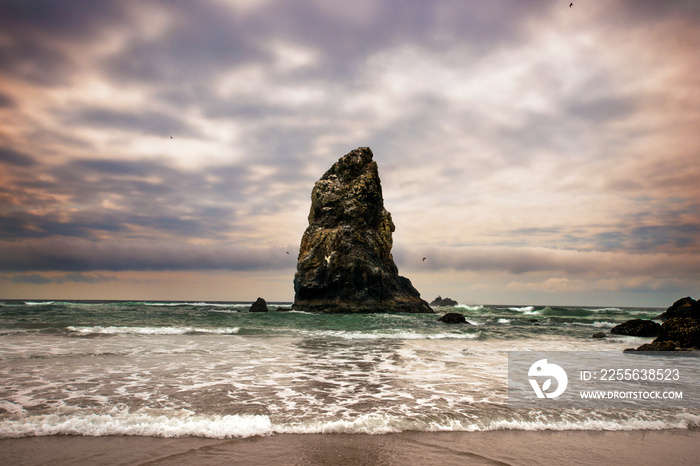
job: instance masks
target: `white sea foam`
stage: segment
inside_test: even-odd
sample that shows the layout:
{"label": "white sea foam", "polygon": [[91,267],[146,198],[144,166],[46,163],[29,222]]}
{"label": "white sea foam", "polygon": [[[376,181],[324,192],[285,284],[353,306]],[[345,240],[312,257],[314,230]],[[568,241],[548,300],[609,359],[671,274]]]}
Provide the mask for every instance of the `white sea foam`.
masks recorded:
{"label": "white sea foam", "polygon": [[[514,311],[523,313],[523,315],[540,315],[542,311],[543,310],[535,310],[534,306],[526,306],[524,307],[510,307],[507,309]],[[544,309],[548,309],[550,308],[546,308]]]}
{"label": "white sea foam", "polygon": [[153,335],[170,335],[197,334],[219,334],[226,335],[239,333],[240,327],[220,328],[206,328],[184,327],[147,327],[109,326],[105,327],[101,326],[85,326],[81,327],[69,326],[65,328],[70,331],[82,334],[130,334]]}
{"label": "white sea foam", "polygon": [[508,324],[512,321],[511,320],[503,318],[499,318],[498,321],[499,324]]}
{"label": "white sea foam", "polygon": [[685,429],[698,426],[700,422],[700,416],[682,414],[668,420],[658,419],[646,419],[639,417],[624,420],[616,419],[596,419],[592,418],[571,420],[563,419],[555,421],[551,420],[539,420],[535,421],[523,420],[500,420],[489,423],[483,430],[515,430],[538,431],[546,430],[561,431],[617,431],[652,430]]}
{"label": "white sea foam", "polygon": [[605,308],[595,309],[591,309],[590,311],[595,313],[602,312],[614,313],[625,312],[621,309],[613,307],[609,308]]}
{"label": "white sea foam", "polygon": [[222,439],[272,435],[278,433],[310,434],[321,433],[353,433],[382,434],[407,431],[492,431],[496,430],[551,431],[618,431],[684,429],[700,426],[700,416],[683,412],[665,419],[647,419],[642,416],[624,419],[585,418],[581,419],[551,419],[546,417],[534,420],[518,419],[480,420],[445,418],[424,418],[402,415],[365,414],[344,419],[295,421],[274,423],[267,415],[197,415],[184,411],[176,414],[134,413],[113,410],[107,414],[84,414],[23,416],[15,420],[0,420],[0,438],[13,438],[55,435],[71,435],[94,436],[129,435],[174,438],[193,436]]}
{"label": "white sea foam", "polygon": [[146,306],[165,307],[178,307],[182,306],[203,307],[235,308],[241,308],[246,309],[250,307],[250,303],[219,303],[197,302],[145,302],[141,304]]}
{"label": "white sea foam", "polygon": [[393,333],[385,332],[367,333],[361,332],[324,330],[322,331],[312,331],[313,336],[327,336],[345,339],[358,340],[393,339],[402,340],[417,340],[464,339],[475,339],[479,337],[481,333],[453,333],[449,332],[437,333],[429,333],[397,332]]}
{"label": "white sea foam", "polygon": [[272,425],[268,416],[262,415],[236,415],[214,416],[184,415],[180,417],[142,413],[128,413],[120,413],[77,415],[59,415],[55,414],[24,417],[16,421],[4,420],[0,422],[0,437],[10,438],[37,436],[62,435],[104,436],[115,435],[131,435],[174,438],[189,436],[197,436],[213,438],[225,438],[248,437],[260,435],[268,435],[272,433]]}
{"label": "white sea foam", "polygon": [[527,306],[523,307],[510,307],[507,309],[518,312],[529,313],[533,311],[535,307],[531,306]]}
{"label": "white sea foam", "polygon": [[584,324],[586,325],[590,325],[597,328],[611,328],[616,326],[617,324],[615,323],[603,321],[597,321],[590,324]]}
{"label": "white sea foam", "polygon": [[453,307],[457,308],[464,309],[471,311],[477,311],[485,309],[482,305],[473,305],[459,304]]}

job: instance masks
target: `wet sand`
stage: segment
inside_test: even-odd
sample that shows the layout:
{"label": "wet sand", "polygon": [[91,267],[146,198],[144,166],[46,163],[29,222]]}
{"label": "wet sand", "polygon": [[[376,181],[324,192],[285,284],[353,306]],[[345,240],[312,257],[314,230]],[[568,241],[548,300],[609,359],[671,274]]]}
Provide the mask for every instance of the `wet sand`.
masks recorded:
{"label": "wet sand", "polygon": [[382,435],[346,434],[284,434],[265,437],[223,440],[198,438],[104,437],[57,436],[0,440],[0,450],[4,465],[93,464],[215,465],[232,464],[261,465],[280,464],[305,465],[400,465],[437,464],[441,466],[470,464],[481,465],[555,465],[623,464],[654,465],[659,464],[700,465],[700,430],[668,430],[664,431],[602,432],[501,431],[468,433],[462,432],[412,432]]}

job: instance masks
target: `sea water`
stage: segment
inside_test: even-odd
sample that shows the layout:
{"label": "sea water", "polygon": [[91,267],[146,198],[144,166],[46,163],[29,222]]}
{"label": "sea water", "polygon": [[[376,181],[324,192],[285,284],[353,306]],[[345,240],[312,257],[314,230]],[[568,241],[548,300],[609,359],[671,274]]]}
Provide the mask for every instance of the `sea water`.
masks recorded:
{"label": "sea water", "polygon": [[[291,303],[271,304],[269,313],[248,313],[250,303],[210,302],[0,301],[0,438],[64,434],[97,436],[110,435],[135,435],[169,437],[193,436],[227,438],[284,433],[383,433],[409,431],[560,430],[621,430],[693,428],[700,426],[700,412],[671,407],[646,411],[593,409],[533,410],[510,408],[507,403],[508,351],[621,351],[653,340],[648,338],[609,335],[609,328],[632,318],[654,319],[663,309],[532,306],[528,305],[436,307],[437,315],[410,314],[323,315],[276,309]],[[469,325],[446,325],[437,320],[440,314],[454,311],[465,314]],[[592,333],[607,332],[607,339],[591,339]]]}

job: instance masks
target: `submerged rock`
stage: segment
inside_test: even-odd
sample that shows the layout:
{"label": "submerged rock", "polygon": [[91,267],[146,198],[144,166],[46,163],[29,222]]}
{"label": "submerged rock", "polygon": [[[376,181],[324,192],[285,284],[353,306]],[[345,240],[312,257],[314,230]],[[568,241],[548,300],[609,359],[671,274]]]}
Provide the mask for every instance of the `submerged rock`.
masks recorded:
{"label": "submerged rock", "polygon": [[257,299],[252,305],[249,310],[249,312],[268,312],[268,309],[266,301],[263,298],[259,297]]}
{"label": "submerged rock", "polygon": [[437,319],[440,321],[444,323],[450,324],[454,324],[467,323],[466,319],[463,314],[455,313],[448,313]]}
{"label": "submerged rock", "polygon": [[391,253],[392,233],[395,229],[390,213],[385,209],[377,165],[369,148],[358,148],[340,158],[313,187],[308,229],[303,234],[294,281],[295,297],[293,309],[320,313],[361,313],[394,312],[433,313],[433,311],[407,278],[399,276]]}
{"label": "submerged rock", "polygon": [[597,332],[592,335],[591,338],[596,339],[602,339],[606,338],[606,334],[603,332]]}
{"label": "submerged rock", "polygon": [[634,336],[647,337],[658,336],[661,328],[661,325],[650,320],[636,319],[632,319],[616,326],[611,329],[610,333],[614,334]]}
{"label": "submerged rock", "polygon": [[443,297],[439,296],[429,304],[432,306],[454,306],[458,305],[458,302],[447,297],[445,298],[441,298]]}

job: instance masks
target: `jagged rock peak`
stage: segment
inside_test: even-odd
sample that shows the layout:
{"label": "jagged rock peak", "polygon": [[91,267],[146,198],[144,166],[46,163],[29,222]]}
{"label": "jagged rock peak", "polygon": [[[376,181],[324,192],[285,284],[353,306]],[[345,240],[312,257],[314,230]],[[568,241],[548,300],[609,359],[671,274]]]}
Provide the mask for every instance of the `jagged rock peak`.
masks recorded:
{"label": "jagged rock peak", "polygon": [[390,213],[384,208],[382,192],[377,165],[369,148],[361,147],[340,158],[316,183],[312,192],[308,226],[302,238],[294,282],[295,292],[294,309],[326,313],[349,312],[433,312],[407,278],[400,276],[391,254],[392,234],[395,229]]}
{"label": "jagged rock peak", "polygon": [[249,310],[249,312],[268,312],[268,309],[266,301],[262,298],[258,297],[256,301],[252,304]]}

